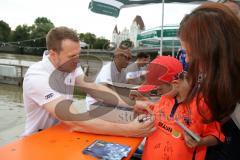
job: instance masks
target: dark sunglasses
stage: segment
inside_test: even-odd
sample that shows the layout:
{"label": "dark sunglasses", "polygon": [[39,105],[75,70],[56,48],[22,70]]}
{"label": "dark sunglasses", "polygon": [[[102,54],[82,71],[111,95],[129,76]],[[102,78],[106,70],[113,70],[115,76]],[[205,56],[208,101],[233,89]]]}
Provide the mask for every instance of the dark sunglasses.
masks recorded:
{"label": "dark sunglasses", "polygon": [[187,72],[185,71],[183,71],[174,76],[174,80],[178,80],[178,79],[182,80],[186,78],[187,78]]}

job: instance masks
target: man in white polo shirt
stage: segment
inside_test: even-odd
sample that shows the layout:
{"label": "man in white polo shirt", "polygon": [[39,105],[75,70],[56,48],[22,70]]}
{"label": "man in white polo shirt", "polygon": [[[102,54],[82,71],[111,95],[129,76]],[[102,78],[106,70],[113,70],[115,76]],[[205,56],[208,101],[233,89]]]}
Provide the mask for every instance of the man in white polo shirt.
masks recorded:
{"label": "man in white polo shirt", "polygon": [[137,119],[130,123],[126,124],[118,124],[105,121],[95,117],[92,119],[82,119],[78,116],[79,114],[76,108],[70,103],[73,96],[74,85],[78,86],[96,98],[100,98],[107,103],[116,103],[117,99],[119,104],[124,104],[116,93],[104,86],[86,82],[84,79],[83,71],[78,67],[79,63],[80,45],[77,34],[71,29],[64,27],[58,27],[49,31],[46,40],[48,52],[48,56],[42,59],[42,61],[38,62],[30,67],[25,75],[23,85],[23,97],[26,114],[26,124],[23,136],[29,135],[52,126],[60,121],[70,126],[74,130],[84,132],[89,132],[99,134],[130,136],[145,136],[154,130],[153,122],[150,120],[140,124]]}
{"label": "man in white polo shirt", "polygon": [[146,70],[147,66],[148,63],[149,65],[150,59],[150,54],[142,52],[141,52],[137,54],[137,58],[135,62],[131,64],[127,67],[125,73],[126,71],[126,79],[128,84],[139,85],[140,85],[144,82],[146,74],[147,74]]}
{"label": "man in white polo shirt", "polygon": [[[131,55],[131,51],[129,48],[125,48],[119,47],[116,50],[115,49],[113,61],[106,64],[102,67],[96,78],[95,83],[98,84],[105,84],[110,82],[121,83],[126,83],[126,74],[125,69],[128,65],[132,57]],[[87,95],[86,100],[86,104],[88,107],[98,101],[89,95]]]}

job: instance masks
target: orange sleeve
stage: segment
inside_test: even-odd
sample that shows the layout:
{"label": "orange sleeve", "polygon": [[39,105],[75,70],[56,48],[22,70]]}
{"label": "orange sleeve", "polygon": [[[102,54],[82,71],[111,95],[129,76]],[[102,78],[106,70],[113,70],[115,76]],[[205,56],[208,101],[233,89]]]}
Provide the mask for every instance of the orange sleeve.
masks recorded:
{"label": "orange sleeve", "polygon": [[[204,124],[204,128],[201,136],[203,136],[203,137],[211,135],[216,137],[219,140],[223,142],[225,138],[225,137],[221,130],[220,123],[216,121],[213,121],[213,122],[206,124]],[[201,99],[200,102],[201,108],[201,112],[204,114],[205,118],[210,119],[212,118],[212,115],[207,105],[204,101],[204,99]]]}
{"label": "orange sleeve", "polygon": [[221,130],[220,123],[215,121],[213,122],[212,122],[209,124],[205,124],[204,127],[203,135],[202,136],[204,137],[210,135],[215,136],[219,140],[223,142],[225,138],[225,137]]}
{"label": "orange sleeve", "polygon": [[196,148],[196,154],[194,159],[197,160],[204,160],[206,156],[207,147],[205,146],[200,146]]}
{"label": "orange sleeve", "polygon": [[[204,127],[203,134],[200,136],[205,137],[211,135],[216,137],[219,140],[223,142],[225,137],[224,136],[222,132],[221,131],[220,124],[217,122],[213,122],[209,124],[205,124]],[[206,155],[207,146],[200,146],[196,148],[196,151],[195,160],[204,160]]]}

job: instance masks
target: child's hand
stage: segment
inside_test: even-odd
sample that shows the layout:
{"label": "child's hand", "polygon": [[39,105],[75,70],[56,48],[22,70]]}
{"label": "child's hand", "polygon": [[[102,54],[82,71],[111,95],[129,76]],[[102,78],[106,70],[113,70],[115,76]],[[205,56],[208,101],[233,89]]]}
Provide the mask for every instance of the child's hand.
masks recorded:
{"label": "child's hand", "polygon": [[135,100],[144,100],[142,101],[148,100],[148,98],[144,96],[139,92],[136,90],[130,90],[129,97],[130,99]]}
{"label": "child's hand", "polygon": [[190,148],[194,148],[199,145],[200,145],[202,140],[201,138],[200,142],[195,141],[193,138],[186,133],[184,133],[184,138],[186,145]]}
{"label": "child's hand", "polygon": [[152,102],[146,101],[138,101],[140,100],[136,101],[136,103],[134,107],[135,112],[144,114],[148,114],[152,115],[153,114],[153,110],[154,104]]}

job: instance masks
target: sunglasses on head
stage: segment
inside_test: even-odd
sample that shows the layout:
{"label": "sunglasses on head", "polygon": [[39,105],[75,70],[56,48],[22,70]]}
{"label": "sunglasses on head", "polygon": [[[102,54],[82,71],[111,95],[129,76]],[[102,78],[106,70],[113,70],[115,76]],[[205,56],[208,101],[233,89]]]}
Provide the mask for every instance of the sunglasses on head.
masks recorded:
{"label": "sunglasses on head", "polygon": [[178,80],[178,79],[182,80],[186,78],[187,78],[187,72],[185,71],[183,71],[174,76],[174,80]]}

